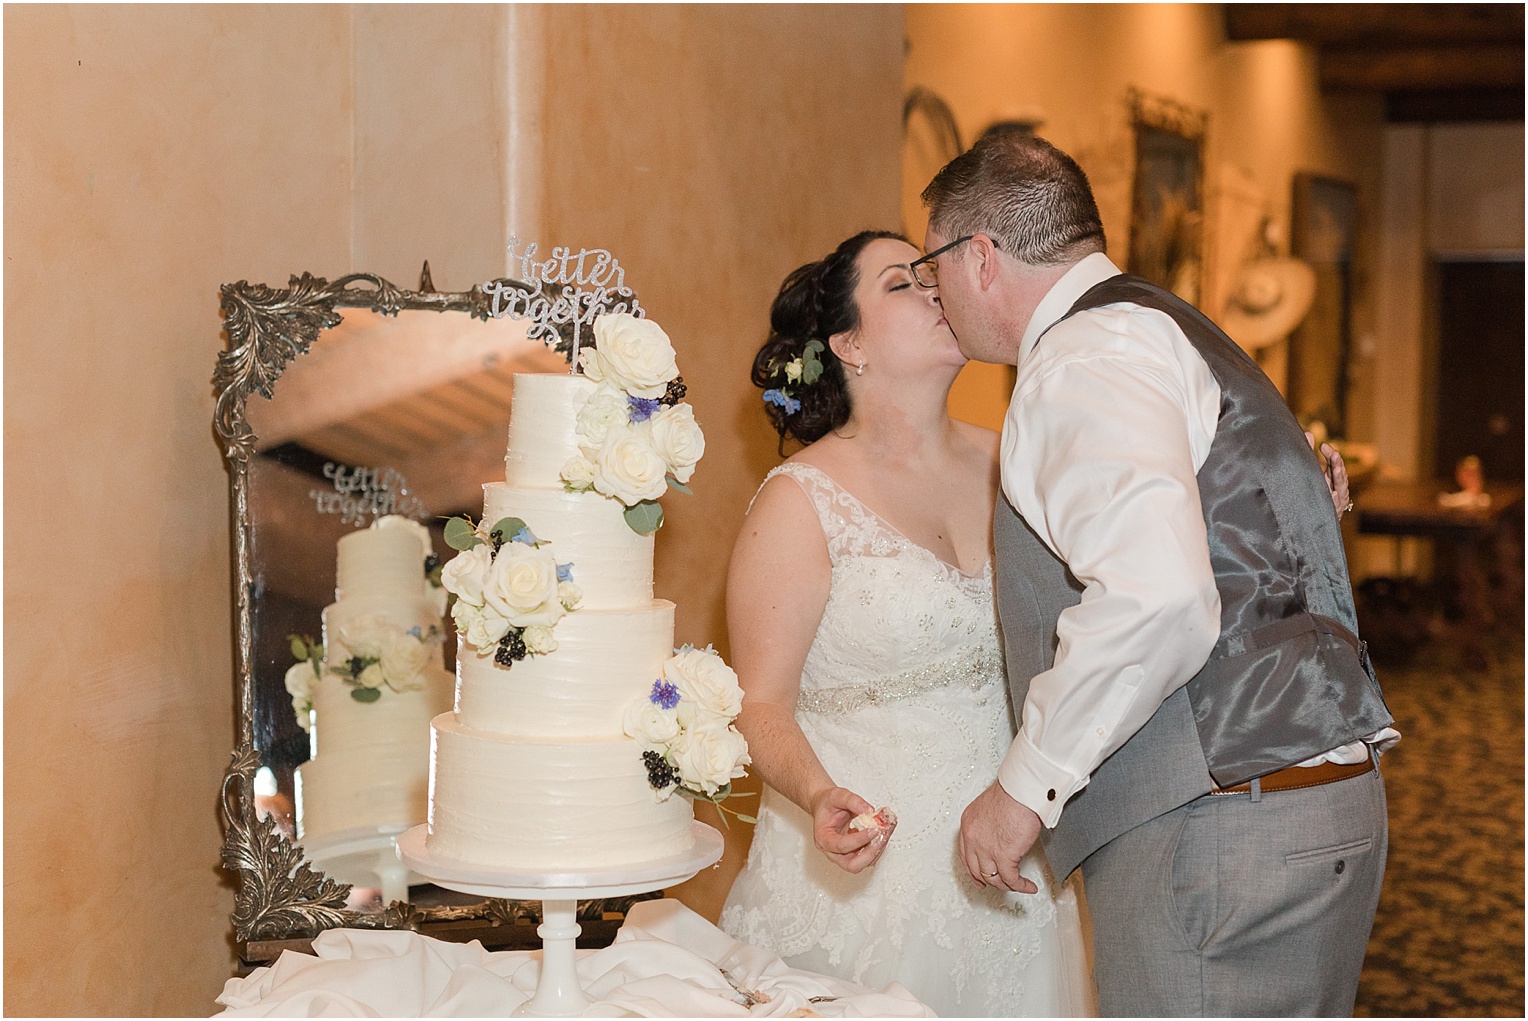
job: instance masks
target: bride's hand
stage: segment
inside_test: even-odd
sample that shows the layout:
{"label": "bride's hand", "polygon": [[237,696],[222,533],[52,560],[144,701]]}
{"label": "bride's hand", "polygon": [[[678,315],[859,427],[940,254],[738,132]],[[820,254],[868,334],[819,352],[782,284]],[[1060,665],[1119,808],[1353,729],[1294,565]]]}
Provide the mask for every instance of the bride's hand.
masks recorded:
{"label": "bride's hand", "polygon": [[[1339,519],[1353,507],[1348,476],[1344,460],[1339,452],[1328,443],[1322,443],[1317,452],[1326,481]],[[1315,449],[1314,435],[1308,430],[1304,435]]]}
{"label": "bride's hand", "polygon": [[856,816],[875,812],[875,807],[856,794],[839,786],[825,789],[813,798],[814,841],[818,849],[832,862],[851,874],[856,874],[874,864],[884,850],[894,827],[852,830],[848,827]]}

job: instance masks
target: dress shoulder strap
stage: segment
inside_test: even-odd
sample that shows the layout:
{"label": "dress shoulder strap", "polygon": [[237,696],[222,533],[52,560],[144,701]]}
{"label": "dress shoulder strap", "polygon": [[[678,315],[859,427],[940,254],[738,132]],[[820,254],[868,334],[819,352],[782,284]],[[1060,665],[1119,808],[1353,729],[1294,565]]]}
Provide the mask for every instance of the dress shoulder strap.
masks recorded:
{"label": "dress shoulder strap", "polygon": [[778,474],[788,477],[800,487],[812,503],[828,545],[830,557],[835,560],[844,555],[867,552],[872,535],[884,528],[876,517],[828,474],[815,466],[802,462],[785,462],[772,469],[764,480],[765,485]]}

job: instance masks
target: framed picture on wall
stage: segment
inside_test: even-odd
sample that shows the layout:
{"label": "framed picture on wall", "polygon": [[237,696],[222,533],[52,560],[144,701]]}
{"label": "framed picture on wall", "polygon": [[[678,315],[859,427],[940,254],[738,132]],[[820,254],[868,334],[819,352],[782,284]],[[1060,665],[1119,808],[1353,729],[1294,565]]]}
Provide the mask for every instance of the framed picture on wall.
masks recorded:
{"label": "framed picture on wall", "polygon": [[1302,172],[1294,178],[1291,222],[1291,252],[1316,270],[1316,292],[1312,308],[1290,340],[1288,401],[1302,424],[1321,422],[1329,436],[1345,437],[1351,355],[1355,241],[1358,210],[1358,188],[1353,182]]}
{"label": "framed picture on wall", "polygon": [[1132,89],[1128,94],[1134,151],[1134,169],[1127,269],[1197,305],[1201,295],[1204,267],[1204,150],[1208,115],[1173,100],[1149,95]]}

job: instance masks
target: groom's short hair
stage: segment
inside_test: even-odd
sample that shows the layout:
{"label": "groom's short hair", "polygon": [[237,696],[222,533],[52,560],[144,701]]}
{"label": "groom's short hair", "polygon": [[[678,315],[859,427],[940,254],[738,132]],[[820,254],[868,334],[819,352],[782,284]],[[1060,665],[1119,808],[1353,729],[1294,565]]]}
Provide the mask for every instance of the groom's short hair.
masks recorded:
{"label": "groom's short hair", "polygon": [[945,166],[922,192],[923,203],[930,209],[930,225],[948,240],[980,232],[989,235],[1001,250],[1031,265],[1067,264],[1105,249],[1105,236],[1098,209],[1085,173],[1071,157],[1040,137],[1018,132],[991,132]]}

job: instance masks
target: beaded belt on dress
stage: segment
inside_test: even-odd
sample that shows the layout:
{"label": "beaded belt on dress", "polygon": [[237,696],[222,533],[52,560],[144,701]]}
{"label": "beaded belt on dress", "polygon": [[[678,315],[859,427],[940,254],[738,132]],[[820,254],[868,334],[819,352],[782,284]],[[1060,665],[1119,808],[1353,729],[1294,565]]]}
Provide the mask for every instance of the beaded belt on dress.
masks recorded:
{"label": "beaded belt on dress", "polygon": [[1003,682],[1002,661],[997,649],[982,647],[899,674],[877,680],[873,683],[801,691],[795,707],[800,711],[819,713],[846,713],[873,706],[879,706],[958,684],[977,690]]}

